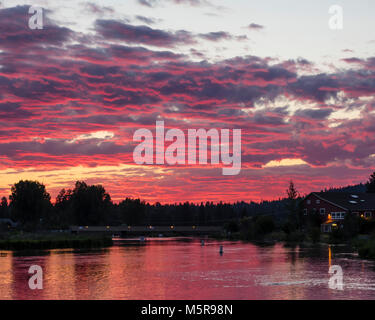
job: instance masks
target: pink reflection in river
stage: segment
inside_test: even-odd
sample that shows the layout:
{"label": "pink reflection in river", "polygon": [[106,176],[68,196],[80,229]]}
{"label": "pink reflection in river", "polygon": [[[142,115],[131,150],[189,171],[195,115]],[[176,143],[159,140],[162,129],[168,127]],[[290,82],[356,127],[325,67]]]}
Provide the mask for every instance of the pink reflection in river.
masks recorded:
{"label": "pink reflection in river", "polygon": [[[28,256],[24,253],[2,252],[0,259],[0,299],[7,299],[182,299],[187,300],[200,299],[375,299],[375,266],[373,262],[358,259],[345,247],[334,247],[323,246],[316,248],[285,247],[281,244],[270,246],[257,246],[253,244],[237,242],[221,242],[210,240],[202,247],[199,240],[185,239],[154,239],[145,245],[129,244],[125,241],[117,241],[113,247],[107,249],[86,251],[72,250],[56,250],[40,252],[35,256]],[[328,286],[330,264],[339,264],[344,270],[344,291],[330,290]],[[29,275],[28,268],[35,263],[44,269],[44,290],[30,290],[28,286]],[[219,254],[219,246],[224,245],[224,255]]]}

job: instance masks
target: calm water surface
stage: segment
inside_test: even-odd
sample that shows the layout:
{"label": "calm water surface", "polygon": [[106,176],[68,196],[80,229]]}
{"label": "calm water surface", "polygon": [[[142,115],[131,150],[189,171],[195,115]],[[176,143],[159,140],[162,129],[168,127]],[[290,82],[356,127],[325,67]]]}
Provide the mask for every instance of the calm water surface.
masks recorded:
{"label": "calm water surface", "polygon": [[[109,249],[84,251],[76,250],[60,250],[42,251],[29,256],[28,253],[4,251],[0,253],[0,299],[186,299],[358,299],[375,299],[375,263],[357,258],[348,248],[341,246],[322,246],[318,248],[285,247],[281,244],[270,246],[257,246],[249,243],[207,240],[206,245],[202,248],[198,239],[183,239],[163,238],[147,241],[146,245],[135,245],[122,240],[116,240],[115,245]],[[28,267],[37,264],[44,269],[44,290],[30,290],[28,286]],[[328,288],[329,270],[330,265],[340,265],[344,273],[344,291],[332,290]],[[224,255],[219,254],[219,246],[224,245]]]}

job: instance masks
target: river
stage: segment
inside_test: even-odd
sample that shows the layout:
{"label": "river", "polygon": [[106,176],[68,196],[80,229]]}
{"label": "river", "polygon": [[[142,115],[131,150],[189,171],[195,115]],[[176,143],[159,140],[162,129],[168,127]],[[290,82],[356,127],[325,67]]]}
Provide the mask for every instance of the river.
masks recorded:
{"label": "river", "polygon": [[[178,299],[188,300],[199,299],[223,299],[228,300],[247,299],[375,299],[375,262],[359,259],[348,247],[323,245],[317,248],[299,247],[285,247],[282,243],[269,246],[259,246],[249,243],[209,240],[202,247],[199,239],[179,238],[148,239],[144,245],[130,242],[126,240],[116,239],[113,247],[100,250],[52,250],[29,253],[5,251],[0,252],[0,299],[159,299],[163,300]],[[343,270],[344,290],[331,290],[328,285],[330,276],[329,267],[338,264]],[[28,272],[30,265],[40,265],[43,271],[43,290],[30,290],[28,283],[31,276]],[[223,254],[218,253],[222,244]]]}

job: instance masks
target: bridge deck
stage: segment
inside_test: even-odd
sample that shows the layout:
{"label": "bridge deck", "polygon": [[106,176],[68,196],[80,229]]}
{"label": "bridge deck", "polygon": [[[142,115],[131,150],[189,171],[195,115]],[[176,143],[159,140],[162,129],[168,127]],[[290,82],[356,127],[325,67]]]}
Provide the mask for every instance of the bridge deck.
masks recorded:
{"label": "bridge deck", "polygon": [[168,232],[183,233],[217,233],[222,232],[223,228],[216,226],[71,226],[70,229],[73,232],[103,232],[122,233],[153,232],[164,233]]}

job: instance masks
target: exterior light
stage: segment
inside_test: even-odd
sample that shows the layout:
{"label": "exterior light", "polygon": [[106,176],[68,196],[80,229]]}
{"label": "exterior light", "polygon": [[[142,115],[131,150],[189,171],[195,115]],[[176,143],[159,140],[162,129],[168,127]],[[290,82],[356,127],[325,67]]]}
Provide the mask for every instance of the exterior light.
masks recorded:
{"label": "exterior light", "polygon": [[169,227],[172,229],[174,229],[174,226]]}
{"label": "exterior light", "polygon": [[196,229],[196,226],[191,227],[194,229]]}
{"label": "exterior light", "polygon": [[86,229],[88,229],[88,226],[85,226]]}
{"label": "exterior light", "polygon": [[111,227],[109,226],[105,227],[108,229]]}
{"label": "exterior light", "polygon": [[131,226],[128,226],[128,229],[131,229]]}

